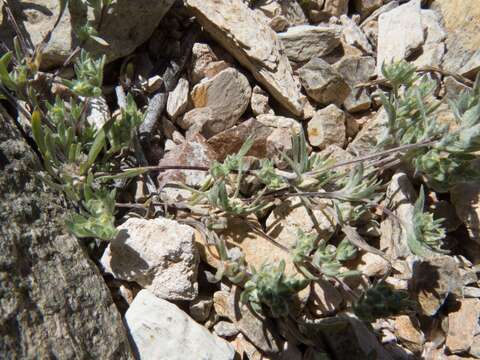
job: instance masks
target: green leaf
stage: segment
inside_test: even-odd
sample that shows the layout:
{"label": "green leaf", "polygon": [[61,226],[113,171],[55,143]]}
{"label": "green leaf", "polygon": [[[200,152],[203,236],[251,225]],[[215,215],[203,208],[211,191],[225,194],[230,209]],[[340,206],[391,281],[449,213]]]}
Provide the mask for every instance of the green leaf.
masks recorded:
{"label": "green leaf", "polygon": [[44,157],[47,152],[47,148],[45,142],[45,135],[42,128],[40,111],[36,110],[32,113],[31,121],[32,131],[32,133],[35,141],[40,151]]}
{"label": "green leaf", "polygon": [[105,131],[102,129],[98,131],[98,132],[88,154],[87,160],[81,165],[80,170],[82,174],[85,174],[92,166],[105,145]]}

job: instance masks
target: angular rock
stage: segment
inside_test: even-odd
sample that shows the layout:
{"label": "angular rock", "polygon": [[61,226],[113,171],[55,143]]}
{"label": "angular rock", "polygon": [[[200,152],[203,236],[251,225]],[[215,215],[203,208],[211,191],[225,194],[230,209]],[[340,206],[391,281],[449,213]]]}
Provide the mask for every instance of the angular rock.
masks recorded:
{"label": "angular rock", "polygon": [[351,19],[345,15],[340,16],[340,21],[343,27],[342,32],[342,36],[343,42],[349,45],[357,48],[364,54],[370,55],[373,54],[373,49],[368,39],[364,33],[358,25]]}
{"label": "angular rock", "polygon": [[255,1],[255,8],[259,10],[267,17],[273,21],[276,19],[281,18],[285,19],[287,26],[294,26],[309,23],[302,9],[297,0],[283,0],[277,1],[265,0]]}
{"label": "angular rock", "polygon": [[252,89],[251,103],[250,103],[252,111],[255,116],[263,114],[274,114],[274,113],[269,104],[269,98],[267,93],[260,87],[257,85]]}
{"label": "angular rock", "polygon": [[353,0],[353,3],[355,11],[360,14],[361,18],[361,19],[365,19],[367,17],[374,11],[382,6],[384,2],[384,0]]}
{"label": "angular rock", "polygon": [[286,56],[283,52],[281,43],[274,31],[266,24],[260,20],[254,12],[240,0],[220,0],[216,1],[192,0],[186,0],[185,3],[208,33],[226,49],[245,67],[249,70],[252,74],[279,103],[296,116],[302,116],[302,109],[301,94],[292,74],[292,70]]}
{"label": "angular rock", "polygon": [[195,43],[193,46],[191,60],[189,66],[189,73],[191,82],[195,84],[206,78],[211,78],[218,74],[222,70],[226,69],[231,66],[227,61],[220,59],[210,46],[204,43]]}
{"label": "angular rock", "polygon": [[159,217],[151,220],[135,218],[130,218],[123,224],[119,226],[119,235],[109,244],[100,261],[106,272],[111,273],[115,278],[136,282],[160,298],[172,300],[193,300],[198,294],[197,274],[198,256],[194,242],[194,231],[190,227],[168,219]]}
{"label": "angular rock", "polygon": [[126,331],[123,325],[121,316],[112,300],[109,290],[95,265],[88,257],[81,243],[74,237],[63,235],[65,209],[62,194],[51,192],[37,175],[41,170],[38,158],[25,141],[13,120],[4,117],[4,108],[0,107],[0,186],[0,293],[0,353],[4,359],[65,359],[82,358],[105,359],[133,359]]}
{"label": "angular rock", "polygon": [[383,63],[391,63],[392,61],[406,59],[422,46],[424,42],[424,29],[422,22],[420,4],[421,0],[413,0],[379,16],[378,25],[377,65],[377,74],[382,77],[381,68]]}
{"label": "angular rock", "polygon": [[406,315],[402,315],[395,318],[395,332],[397,336],[405,345],[408,349],[416,353],[420,353],[423,349],[423,345],[425,342],[425,337],[419,327],[418,321],[414,321],[410,316]]}
{"label": "angular rock", "polygon": [[205,322],[208,318],[210,314],[213,305],[213,301],[210,296],[200,296],[190,303],[189,308],[189,312],[191,317],[196,321],[201,323]]}
{"label": "angular rock", "polygon": [[181,115],[187,110],[188,106],[189,88],[189,84],[188,80],[184,78],[180,78],[177,85],[173,91],[169,93],[169,97],[168,97],[166,109],[167,113],[172,120],[174,120]]}
{"label": "angular rock", "polygon": [[313,288],[310,294],[309,304],[309,308],[313,315],[317,317],[323,317],[331,315],[339,311],[340,307],[343,302],[343,298],[340,292],[329,282],[325,280],[321,279],[313,284]]}
{"label": "angular rock", "polygon": [[378,35],[378,19],[380,15],[389,11],[399,6],[399,0],[394,0],[390,1],[376,10],[364,20],[360,26],[362,30],[370,41],[370,43],[374,49],[377,49]]}
{"label": "angular rock", "polygon": [[214,328],[214,333],[220,337],[225,338],[230,338],[236,336],[239,332],[238,328],[233,323],[225,321],[221,321],[214,325],[213,330]]}
{"label": "angular rock", "polygon": [[278,163],[283,162],[281,153],[285,152],[289,155],[292,148],[292,135],[298,134],[303,130],[301,124],[294,119],[266,114],[257,117],[257,121],[269,128],[270,132],[266,139],[266,151],[267,157],[274,160]]}
{"label": "angular rock", "polygon": [[226,341],[212,334],[205,328],[197,323],[175,305],[157,297],[148,290],[141,290],[134,300],[124,317],[139,359],[198,360],[196,359],[229,360],[234,360],[234,350]]}
{"label": "angular rock", "polygon": [[344,102],[345,109],[349,112],[352,113],[368,110],[370,108],[371,102],[370,98],[365,88],[355,88],[356,85],[366,82],[375,74],[375,58],[367,56],[363,57],[353,57],[345,56],[333,66],[336,70],[345,80],[352,90]]}
{"label": "angular rock", "polygon": [[[162,0],[152,3],[148,0],[131,1],[125,0],[112,2],[102,19],[101,27],[98,36],[108,42],[109,46],[103,46],[93,41],[87,41],[83,47],[97,55],[106,54],[109,62],[129,54],[149,38],[175,0]],[[85,22],[85,17],[97,24],[99,20],[94,18],[93,11],[88,12],[80,6],[80,2],[71,2],[67,7],[57,26],[53,31],[47,45],[43,50],[42,63],[42,68],[51,68],[61,65],[73,51],[80,42],[75,35],[74,27]],[[14,2],[10,5],[20,27],[26,31],[22,32],[35,47],[40,44],[49,31],[51,31],[58,18],[60,11],[60,2],[55,0],[32,0],[27,3],[23,2]],[[1,27],[11,29],[1,33],[0,38],[10,46],[13,38],[11,27],[7,22],[7,17],[4,17]]]}
{"label": "angular rock", "polygon": [[288,59],[293,62],[298,63],[304,63],[309,61],[315,57],[322,57],[329,54],[341,44],[340,40],[341,32],[338,27],[330,26],[323,26],[301,25],[302,26],[290,27],[286,32],[277,34],[284,46]]}
{"label": "angular rock", "polygon": [[397,172],[392,178],[386,192],[385,206],[397,217],[387,216],[382,222],[380,228],[381,235],[380,242],[380,250],[384,251],[386,255],[394,259],[401,258],[405,258],[412,254],[407,241],[407,234],[413,218],[414,206],[417,196],[417,194],[406,174],[402,172]]}
{"label": "angular rock", "polygon": [[214,307],[216,312],[222,317],[228,318],[239,329],[241,333],[259,349],[268,354],[277,353],[281,347],[281,339],[275,328],[274,324],[269,318],[261,318],[250,311],[249,307],[238,302],[235,292],[230,293],[225,291],[218,291],[214,293]]}
{"label": "angular rock", "polygon": [[338,72],[333,67],[323,60],[319,58],[314,58],[298,70],[300,80],[308,95],[317,102],[322,105],[327,105],[333,103],[340,106],[350,93],[350,89],[348,85]]}
{"label": "angular rock", "polygon": [[307,13],[309,18],[311,22],[315,23],[322,22],[327,22],[332,17],[338,17],[342,15],[347,13],[348,9],[348,4],[349,0],[313,0],[304,3],[304,7],[307,9]]}
{"label": "angular rock", "polygon": [[330,145],[336,145],[340,147],[344,145],[346,137],[345,118],[345,113],[336,106],[332,104],[325,108],[317,111],[313,117],[308,123],[308,138],[311,145],[323,149]]}
{"label": "angular rock", "polygon": [[448,256],[439,256],[420,262],[414,263],[412,278],[408,287],[416,297],[418,303],[423,314],[430,316],[435,315],[449,294],[461,295],[461,290],[463,285],[461,275],[459,271],[458,265],[452,257]]}
{"label": "angular rock", "polygon": [[[329,145],[323,150],[319,152],[319,156],[327,156],[328,160],[333,160],[333,164],[338,164],[344,162],[349,161],[354,159],[354,156],[342,148],[337,145]],[[352,168],[352,165],[347,165],[347,166],[340,168],[343,169],[347,169],[347,170]]]}
{"label": "angular rock", "polygon": [[454,354],[461,353],[468,351],[472,345],[474,339],[474,335],[478,332],[478,321],[480,313],[480,300],[476,299],[458,299],[459,306],[458,309],[448,314],[448,329],[446,341],[446,345],[449,351]]}
{"label": "angular rock", "polygon": [[455,207],[458,217],[464,222],[467,227],[470,238],[475,242],[480,244],[480,185],[473,183],[463,183],[455,186],[451,192],[451,198],[452,202]]}
{"label": "angular rock", "polygon": [[387,274],[390,269],[390,265],[388,261],[382,257],[376,254],[369,252],[364,252],[355,259],[356,269],[361,272],[365,275],[369,277],[381,277]]}
{"label": "angular rock", "polygon": [[[235,125],[235,124],[248,107],[251,95],[251,89],[248,80],[245,76],[235,69],[230,68],[222,71],[212,78],[195,85],[190,94],[193,106],[197,109],[210,109],[209,117],[200,123],[190,123],[188,127],[198,128],[203,135],[208,138],[218,133]],[[179,124],[185,128],[185,117]]]}
{"label": "angular rock", "polygon": [[419,68],[423,67],[432,66],[437,67],[441,66],[444,55],[446,51],[446,47],[444,41],[447,35],[440,24],[441,20],[441,16],[436,12],[432,10],[421,10],[421,18],[422,24],[426,29],[426,33],[425,42],[422,48],[421,54],[412,62]]}
{"label": "angular rock", "polygon": [[386,111],[382,108],[376,113],[370,113],[369,118],[358,133],[353,141],[348,145],[347,150],[357,156],[361,156],[365,155],[370,154],[374,151],[377,143],[378,138],[380,135],[388,118]]}
{"label": "angular rock", "polygon": [[474,78],[476,73],[480,68],[480,9],[476,0],[434,0],[431,6],[433,10],[437,10],[443,17],[445,28],[447,33],[446,46],[448,50],[443,61],[443,67],[445,70]]}

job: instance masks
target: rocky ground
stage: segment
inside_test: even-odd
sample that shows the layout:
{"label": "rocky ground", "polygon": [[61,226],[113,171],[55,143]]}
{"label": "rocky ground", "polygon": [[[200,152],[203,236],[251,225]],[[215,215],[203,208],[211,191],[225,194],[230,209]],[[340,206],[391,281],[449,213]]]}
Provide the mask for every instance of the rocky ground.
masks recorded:
{"label": "rocky ground", "polygon": [[[480,279],[480,183],[459,183],[447,194],[427,189],[425,206],[437,218],[444,218],[446,254],[419,256],[412,253],[402,222],[412,218],[421,182],[401,166],[384,173],[384,196],[380,204],[392,217],[377,208],[370,215],[376,226],[362,230],[374,252],[365,247],[345,266],[362,274],[342,281],[326,275],[298,293],[290,302],[302,324],[316,325],[315,342],[303,341],[275,317],[261,317],[239,300],[242,285],[224,279],[212,283],[212,274],[222,265],[191,221],[190,192],[171,183],[200,187],[208,173],[184,167],[207,167],[239,151],[248,137],[254,137],[248,158],[271,158],[281,167],[280,151],[292,151],[291,134],[305,131],[310,150],[341,163],[374,153],[386,114],[377,92],[382,84],[381,64],[404,58],[437,82],[436,98],[443,99],[471,87],[480,68],[480,7],[476,0],[242,0],[116,0],[102,20],[99,34],[110,46],[92,42],[84,44],[91,53],[108,55],[102,94],[89,104],[87,121],[101,126],[118,113],[125,89],[134,94],[146,115],[138,131],[144,157],[139,164],[178,168],[150,173],[119,185],[117,219],[119,233],[110,243],[66,237],[55,220],[65,204],[34,176],[40,169],[20,130],[8,123],[16,111],[2,104],[0,128],[1,209],[0,270],[0,351],[2,358],[189,359],[311,360],[321,359],[480,359]],[[327,238],[338,236],[338,224],[322,209],[310,209],[296,198],[287,198],[265,212],[249,218],[257,229],[231,218],[219,236],[242,251],[247,265],[259,269],[264,262],[287,261],[287,272],[295,270],[289,254],[265,238],[265,234],[287,249],[296,246],[297,228]],[[36,46],[59,21],[45,46],[41,67],[46,75],[72,78],[72,65],[62,66],[76,48],[72,33],[75,22],[92,14],[78,14],[69,6],[61,18],[59,1],[33,0],[28,2],[8,1],[2,4],[0,39],[9,49],[15,31],[5,7],[9,8],[29,42]],[[365,323],[352,313],[350,297],[381,281],[406,292],[416,304],[415,310]],[[456,122],[446,103],[439,107],[438,121],[454,129]],[[65,97],[66,87],[55,84],[48,92]]]}

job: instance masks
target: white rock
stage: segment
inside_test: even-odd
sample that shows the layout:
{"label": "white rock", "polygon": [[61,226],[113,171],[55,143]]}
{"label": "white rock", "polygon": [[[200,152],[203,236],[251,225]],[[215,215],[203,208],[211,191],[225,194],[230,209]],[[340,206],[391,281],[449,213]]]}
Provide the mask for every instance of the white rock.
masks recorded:
{"label": "white rock", "polygon": [[200,359],[219,360],[234,360],[234,351],[228,342],[212,334],[205,328],[197,323],[175,305],[159,298],[147,290],[142,290],[135,298],[125,315],[125,321],[131,336],[138,358],[142,360],[155,360],[159,359],[178,360],[196,360]]}
{"label": "white rock", "polygon": [[235,325],[233,323],[225,321],[221,321],[216,324],[213,327],[215,334],[223,338],[227,338],[235,336],[239,333],[239,331]]}
{"label": "white rock", "polygon": [[338,72],[329,64],[325,61],[319,58],[313,58],[298,70],[300,80],[308,95],[317,102],[322,105],[328,105],[332,103],[340,106],[350,93],[350,88],[348,85]]}
{"label": "white rock", "polygon": [[446,33],[440,25],[441,17],[438,13],[432,10],[421,10],[421,15],[422,25],[426,27],[426,36],[421,55],[413,61],[414,65],[418,67],[434,66],[437,67],[441,65],[446,49],[445,43],[444,42],[446,38]]}
{"label": "white rock", "polygon": [[292,70],[287,58],[283,51],[282,45],[275,32],[252,11],[249,7],[240,0],[218,0],[214,1],[194,0],[185,0],[186,6],[191,10],[205,30],[245,67],[249,70],[252,74],[278,102],[295,115],[301,116],[303,112],[300,91],[293,77]]}
{"label": "white rock", "polygon": [[105,123],[109,120],[111,116],[109,108],[107,103],[104,97],[94,97],[88,99],[88,105],[86,118],[88,123],[93,126],[97,129],[101,129]]}
{"label": "white rock", "polygon": [[308,123],[308,138],[311,145],[323,149],[330,145],[334,144],[342,147],[345,142],[346,136],[345,117],[345,113],[333,104],[331,104],[325,108],[317,111],[313,117]]}
{"label": "white rock", "polygon": [[363,32],[364,32],[373,48],[377,49],[378,35],[378,19],[380,15],[389,11],[399,6],[399,0],[393,0],[382,6],[376,10],[363,21],[360,26]]}
{"label": "white rock", "polygon": [[173,220],[162,218],[157,218],[150,220],[131,218],[118,227],[120,233],[108,246],[101,259],[101,263],[107,273],[111,273],[115,278],[130,281],[135,281],[144,288],[148,289],[158,297],[171,300],[192,300],[197,296],[198,292],[197,276],[198,256],[194,241],[194,230]]}
{"label": "white rock", "polygon": [[302,26],[290,27],[286,32],[277,34],[285,48],[285,51],[290,61],[299,63],[306,62],[315,57],[321,57],[329,54],[330,53],[341,44],[340,39],[341,31],[339,27],[331,26],[323,26],[301,25]]}
{"label": "white rock", "polygon": [[420,4],[421,0],[413,0],[396,8],[380,15],[378,22],[377,68],[377,74],[381,77],[381,67],[384,62],[388,64],[392,61],[406,59],[424,43],[424,28],[422,24]]}
{"label": "white rock", "polygon": [[173,91],[169,95],[166,108],[167,113],[173,120],[184,113],[187,109],[188,105],[189,87],[189,83],[187,79],[183,78],[180,78],[177,85]]}

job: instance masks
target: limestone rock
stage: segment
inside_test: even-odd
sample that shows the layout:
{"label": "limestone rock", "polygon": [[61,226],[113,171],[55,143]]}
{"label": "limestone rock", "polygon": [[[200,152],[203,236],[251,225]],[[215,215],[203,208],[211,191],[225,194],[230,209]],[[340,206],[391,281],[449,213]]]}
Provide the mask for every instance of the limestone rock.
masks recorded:
{"label": "limestone rock", "polygon": [[357,156],[361,156],[365,155],[370,154],[374,151],[377,143],[377,140],[381,133],[384,127],[383,126],[387,120],[387,113],[382,107],[377,113],[373,113],[369,115],[369,119],[365,123],[352,142],[348,145],[347,150]]}
{"label": "limestone rock", "polygon": [[388,261],[382,257],[376,254],[369,252],[364,252],[355,259],[356,269],[364,274],[369,277],[381,277],[387,274],[390,268]]}
{"label": "limestone rock", "polygon": [[273,22],[277,19],[281,18],[285,19],[286,27],[299,25],[309,23],[299,3],[295,0],[282,0],[278,1],[266,0],[260,0],[255,2],[254,6]]}
{"label": "limestone rock", "polygon": [[305,63],[315,57],[322,57],[329,54],[339,46],[340,46],[340,36],[341,32],[338,27],[330,26],[323,26],[301,25],[302,26],[290,27],[287,32],[279,33],[278,36],[285,48],[285,51],[289,60],[296,63]]}
{"label": "limestone rock", "polygon": [[215,324],[213,328],[216,335],[223,338],[230,338],[236,336],[239,332],[239,331],[233,323],[225,321],[221,321],[216,324]]}
{"label": "limestone rock", "polygon": [[422,313],[428,316],[433,316],[443,304],[449,294],[461,295],[462,281],[461,275],[459,271],[458,265],[452,257],[448,256],[438,256],[427,260],[418,262],[413,265],[413,272],[411,281],[409,288],[416,297],[416,299],[420,306]]}
{"label": "limestone rock", "polygon": [[[354,156],[350,153],[337,145],[333,144],[328,146],[323,150],[319,152],[320,157],[321,156],[327,156],[328,159],[334,161],[333,164],[338,164],[344,162],[349,161],[354,159]],[[347,166],[340,168],[343,169],[351,169],[353,165],[347,165]]]}
{"label": "limestone rock", "polygon": [[342,36],[343,42],[349,45],[359,49],[362,53],[368,55],[373,54],[373,49],[368,39],[364,33],[358,25],[351,19],[345,15],[341,15],[340,20],[343,28],[342,31]]}
{"label": "limestone rock", "polygon": [[213,305],[213,301],[210,296],[200,296],[192,301],[189,306],[189,312],[191,317],[196,321],[201,323],[205,322],[208,318],[210,314]]}
{"label": "limestone rock", "polygon": [[189,73],[191,82],[195,84],[206,78],[211,78],[218,74],[221,71],[231,66],[227,61],[220,59],[214,51],[208,44],[202,43],[195,43],[193,46],[191,60],[189,66]]}
{"label": "limestone rock", "polygon": [[188,80],[184,78],[180,78],[177,85],[173,91],[169,93],[166,109],[167,113],[171,119],[175,119],[186,111],[188,106],[189,86]]}
{"label": "limestone rock", "polygon": [[454,187],[451,192],[452,202],[455,207],[458,216],[466,225],[471,239],[480,244],[480,187],[478,184],[470,183],[465,183],[463,184],[459,184]]}
{"label": "limestone rock", "polygon": [[160,298],[172,300],[192,300],[198,295],[198,285],[196,281],[198,262],[198,255],[194,243],[194,232],[192,228],[169,219],[159,217],[151,220],[135,218],[130,218],[123,224],[119,226],[119,235],[109,244],[100,261],[106,272],[111,273],[115,278],[136,282]]}
{"label": "limestone rock", "polygon": [[363,21],[360,27],[367,37],[369,39],[370,43],[374,49],[377,49],[378,35],[378,20],[380,15],[389,11],[399,6],[399,0],[394,0],[388,2],[376,10]]}
{"label": "limestone rock", "polygon": [[73,237],[62,235],[65,210],[62,196],[47,189],[38,176],[40,169],[38,157],[30,148],[13,122],[1,115],[0,122],[0,224],[0,352],[5,359],[46,359],[51,358],[64,359],[83,358],[106,359],[133,359],[128,339],[120,314],[112,300],[109,290],[94,263],[89,260],[81,243]]}
{"label": "limestone rock", "polygon": [[345,56],[338,62],[334,66],[336,70],[345,80],[352,90],[344,102],[345,109],[349,112],[352,113],[368,110],[370,108],[371,102],[370,98],[365,88],[355,88],[355,86],[361,83],[366,82],[375,74],[375,58],[367,56],[363,57],[351,57]]}
{"label": "limestone rock", "polygon": [[317,111],[313,117],[308,123],[308,138],[311,145],[323,149],[332,144],[342,147],[344,145],[346,137],[345,118],[344,112],[334,105],[332,104],[325,108]]}
{"label": "limestone rock", "polygon": [[222,317],[228,318],[239,329],[241,333],[255,345],[259,349],[268,354],[277,353],[280,349],[281,343],[281,339],[275,328],[274,324],[270,319],[262,318],[251,312],[249,307],[238,302],[234,292],[230,293],[225,291],[218,291],[214,293],[214,307],[216,312]]}
{"label": "limestone rock", "polygon": [[398,338],[412,351],[418,353],[422,351],[425,340],[425,336],[419,328],[420,327],[417,320],[407,315],[402,315],[395,318],[395,332]]}
{"label": "limestone rock", "polygon": [[446,46],[448,50],[444,57],[443,64],[445,70],[474,78],[476,73],[480,67],[480,9],[476,0],[434,0],[431,6],[433,10],[437,10],[443,17],[445,28],[447,33]]}
{"label": "limestone rock", "polygon": [[454,354],[468,351],[472,345],[474,339],[474,335],[478,332],[478,321],[480,313],[480,300],[476,299],[459,299],[459,308],[453,312],[449,313],[448,318],[448,329],[446,341],[446,345],[449,351]]}
{"label": "limestone rock", "polygon": [[[162,0],[152,3],[148,0],[141,0],[133,2],[128,0],[121,0],[113,2],[103,18],[101,28],[98,36],[108,42],[109,46],[103,46],[93,41],[87,41],[84,47],[91,52],[98,55],[106,54],[109,62],[129,54],[149,38],[175,0]],[[51,68],[61,65],[73,51],[80,42],[75,36],[74,27],[85,22],[85,16],[96,24],[99,19],[94,19],[94,15],[91,11],[87,13],[87,9],[79,5],[80,2],[70,2],[58,24],[54,30],[43,52],[42,61],[42,68]],[[24,34],[34,47],[39,45],[48,32],[52,30],[60,12],[60,2],[55,0],[32,0],[27,3],[23,2],[15,2],[11,4],[13,12],[21,28],[26,30]],[[9,30],[1,33],[0,37],[10,45],[13,37]],[[10,28],[4,16],[2,27]]]}
{"label": "limestone rock", "polygon": [[311,22],[315,23],[322,22],[326,22],[332,17],[338,17],[348,12],[348,6],[349,0],[311,0],[313,1],[306,2],[304,6],[307,10],[308,16]]}
{"label": "limestone rock", "polygon": [[374,11],[382,6],[384,2],[384,0],[353,0],[354,9],[355,9],[357,13],[359,13],[362,19],[364,19],[368,16]]}
{"label": "limestone rock", "polygon": [[240,0],[219,0],[215,1],[193,0],[186,0],[185,3],[208,33],[235,57],[243,66],[249,70],[252,74],[275,99],[289,111],[298,116],[302,115],[301,95],[298,87],[294,80],[291,67],[286,56],[283,52],[281,43],[276,34],[267,24],[260,20],[254,12]]}
{"label": "limestone rock", "polygon": [[226,341],[212,334],[205,328],[197,323],[175,305],[157,297],[148,290],[141,290],[134,300],[124,317],[137,353],[138,358],[147,360],[154,359],[189,360],[205,359],[218,360],[234,360],[234,350]]}
{"label": "limestone rock", "polygon": [[436,12],[432,10],[421,10],[421,18],[422,24],[426,29],[426,33],[425,42],[422,48],[421,54],[413,62],[418,68],[432,66],[437,67],[441,66],[444,55],[446,51],[446,47],[444,42],[447,35],[440,24],[441,20],[441,16]]}
{"label": "limestone rock", "polygon": [[420,4],[420,0],[413,0],[394,9],[380,15],[378,22],[377,68],[377,74],[382,77],[381,67],[384,62],[388,64],[392,61],[406,59],[424,44],[424,29],[422,22]]}
{"label": "limestone rock", "polygon": [[343,302],[343,298],[341,294],[331,283],[326,280],[320,279],[312,284],[313,288],[310,294],[309,304],[309,308],[313,314],[317,317],[321,317],[328,316],[334,314],[339,311],[341,306]]}
{"label": "limestone rock", "polygon": [[[212,136],[235,125],[235,124],[248,107],[251,95],[251,88],[246,77],[235,69],[231,68],[222,71],[212,78],[195,85],[190,94],[193,106],[197,109],[210,109],[209,116],[199,123],[188,124],[188,128],[192,126],[197,129],[207,138]],[[185,117],[180,125],[184,127]]]}
{"label": "limestone rock", "polygon": [[393,259],[404,258],[412,254],[407,242],[407,236],[408,228],[411,224],[413,218],[414,206],[417,196],[416,192],[405,173],[401,172],[397,172],[393,177],[387,189],[386,196],[385,205],[401,222],[394,218],[388,216],[382,221],[380,229],[381,234],[380,243],[380,249]]}
{"label": "limestone rock", "polygon": [[323,60],[319,58],[314,58],[298,70],[300,80],[308,95],[317,102],[322,105],[327,105],[333,103],[340,106],[350,93],[350,89],[348,85],[338,72],[333,67]]}
{"label": "limestone rock", "polygon": [[269,98],[267,93],[260,87],[257,85],[252,89],[251,104],[252,111],[255,116],[263,114],[274,114],[274,113],[269,104]]}

